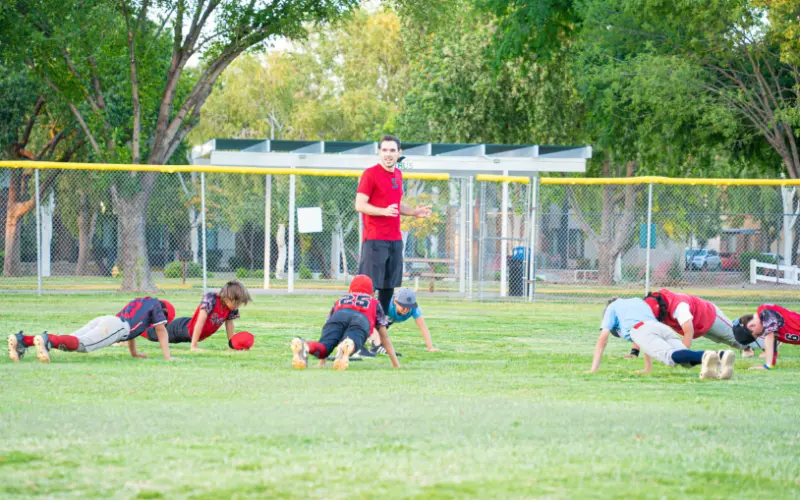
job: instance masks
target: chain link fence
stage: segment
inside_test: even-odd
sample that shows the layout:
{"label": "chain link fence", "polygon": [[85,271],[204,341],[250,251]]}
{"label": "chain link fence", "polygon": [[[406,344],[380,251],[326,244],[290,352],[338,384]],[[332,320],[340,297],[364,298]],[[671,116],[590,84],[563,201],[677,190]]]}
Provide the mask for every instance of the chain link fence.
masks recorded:
{"label": "chain link fence", "polygon": [[[408,205],[432,205],[433,215],[430,219],[401,218],[404,247],[404,285],[429,293],[479,300],[603,300],[612,295],[636,296],[664,287],[687,291],[716,300],[741,301],[776,300],[796,292],[798,285],[798,199],[795,187],[768,184],[737,185],[736,181],[691,185],[644,179],[615,184],[605,180],[554,178],[451,177],[446,180],[421,179],[406,175],[404,202]],[[4,225],[2,291],[114,291],[123,287],[151,284],[163,290],[214,288],[236,277],[252,289],[269,288],[278,292],[343,290],[358,270],[363,230],[361,219],[353,208],[359,173],[324,176],[199,172],[147,172],[72,170],[67,165],[61,170],[4,169],[0,175],[0,220]],[[123,263],[126,255],[135,257],[127,280]],[[145,248],[136,248],[139,234],[144,234]]]}

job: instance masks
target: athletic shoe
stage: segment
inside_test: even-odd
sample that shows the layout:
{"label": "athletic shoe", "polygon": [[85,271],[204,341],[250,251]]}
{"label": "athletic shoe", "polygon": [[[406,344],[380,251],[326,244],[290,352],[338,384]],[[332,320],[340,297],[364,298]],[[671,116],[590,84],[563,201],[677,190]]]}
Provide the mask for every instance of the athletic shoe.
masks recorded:
{"label": "athletic shoe", "polygon": [[293,339],[290,344],[290,347],[293,354],[292,363],[293,368],[298,369],[306,369],[308,364],[308,347],[305,341],[301,338],[298,337]]}
{"label": "athletic shoe", "polygon": [[333,367],[334,370],[346,370],[349,366],[349,362],[350,356],[355,349],[355,345],[352,339],[347,338],[339,344],[336,358]]}
{"label": "athletic shoe", "polygon": [[735,355],[735,351],[731,350],[726,350],[720,352],[721,363],[719,369],[719,378],[725,380],[730,379],[733,375],[734,371]]}
{"label": "athletic shoe", "polygon": [[[374,354],[381,354],[388,355],[388,354],[386,350],[382,345],[377,345],[379,346],[373,346],[370,351]],[[395,352],[395,353],[397,357],[401,357],[403,355],[396,351]]]}
{"label": "athletic shoe", "polygon": [[[363,361],[363,353],[360,351],[352,354],[349,359],[351,361]],[[327,359],[327,361],[335,361],[338,351],[334,349],[334,352],[329,355]]]}
{"label": "athletic shoe", "polygon": [[39,361],[49,363],[50,359],[49,351],[50,347],[49,337],[46,331],[42,333],[43,334],[34,337],[34,344],[37,350],[37,357]]}
{"label": "athletic shoe", "polygon": [[23,359],[26,351],[26,347],[24,344],[23,336],[23,332],[21,331],[17,334],[13,334],[8,336],[8,353],[11,360],[17,362]]}
{"label": "athletic shoe", "polygon": [[350,358],[351,360],[355,359],[368,358],[375,358],[376,354],[372,352],[368,349],[366,347],[362,347],[359,351],[355,352]]}
{"label": "athletic shoe", "polygon": [[702,356],[701,371],[699,377],[701,379],[713,379],[719,378],[719,368],[720,362],[719,353],[716,351],[710,351],[706,350]]}
{"label": "athletic shoe", "polygon": [[742,349],[742,356],[743,358],[747,358],[754,357],[755,354],[753,348],[749,347],[746,347]]}

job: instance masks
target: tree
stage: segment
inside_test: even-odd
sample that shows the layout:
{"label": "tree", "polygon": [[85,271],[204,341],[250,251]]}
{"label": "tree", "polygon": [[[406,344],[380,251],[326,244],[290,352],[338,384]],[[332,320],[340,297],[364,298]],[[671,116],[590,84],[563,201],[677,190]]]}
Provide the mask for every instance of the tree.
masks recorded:
{"label": "tree", "polygon": [[[75,131],[71,129],[72,124],[48,98],[47,92],[39,87],[25,68],[10,64],[0,66],[0,157],[13,160],[44,160],[69,161],[83,144]],[[35,207],[35,195],[32,191],[33,170],[15,168],[9,170],[9,184],[7,198],[4,247],[5,251],[3,271],[4,276],[17,276],[22,272],[20,258],[20,220]],[[41,197],[52,188],[59,175],[59,170],[44,173],[39,192]]]}
{"label": "tree", "polygon": [[384,9],[370,13],[362,9],[334,23],[308,27],[306,39],[286,49],[258,56],[245,54],[221,78],[220,89],[210,97],[200,124],[190,139],[195,143],[218,137],[241,137],[322,140],[376,140],[386,131],[391,129],[398,106],[404,94],[407,68],[407,52],[403,44],[400,19],[394,12]]}
{"label": "tree", "polygon": [[[197,125],[202,108],[223,71],[245,51],[261,47],[274,36],[301,37],[303,23],[335,18],[354,5],[354,0],[306,0],[242,4],[234,0],[169,0],[161,2],[142,0],[59,2],[52,0],[19,0],[14,6],[13,15],[4,17],[13,28],[15,43],[11,44],[46,83],[69,107],[87,138],[96,160],[160,165],[167,163],[190,131]],[[120,215],[120,240],[123,244],[121,259],[124,275],[122,290],[153,291],[155,287],[151,279],[145,241],[146,208],[157,178],[156,172],[132,173],[126,176],[118,176],[110,188],[115,209]],[[203,68],[193,81],[187,81],[186,66],[192,56],[203,56]],[[108,103],[106,93],[110,86],[117,86],[122,102]],[[117,56],[121,53],[128,55],[124,62]],[[165,29],[171,30],[171,36],[162,35]]]}

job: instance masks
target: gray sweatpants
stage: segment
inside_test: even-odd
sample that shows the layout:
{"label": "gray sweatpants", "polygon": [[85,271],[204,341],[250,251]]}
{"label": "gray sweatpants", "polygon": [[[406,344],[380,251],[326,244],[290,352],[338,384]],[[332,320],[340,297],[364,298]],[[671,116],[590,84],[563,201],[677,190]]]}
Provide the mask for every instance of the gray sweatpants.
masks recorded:
{"label": "gray sweatpants", "polygon": [[737,349],[742,349],[745,347],[750,347],[756,349],[763,349],[763,345],[756,341],[744,346],[740,345],[736,340],[733,334],[732,325],[732,321],[723,313],[719,307],[715,305],[716,313],[716,319],[712,326],[704,336],[713,342],[727,345]]}
{"label": "gray sweatpants", "polygon": [[732,321],[727,318],[720,308],[715,305],[716,313],[716,318],[712,326],[704,336],[706,338],[714,342],[728,345],[736,349],[742,349],[742,346],[736,340],[733,334],[732,325]]}
{"label": "gray sweatpants", "polygon": [[79,341],[78,352],[91,352],[98,349],[112,345],[117,342],[126,340],[130,332],[130,327],[128,323],[115,316],[102,316],[91,320],[88,324],[72,333],[70,335],[77,337]]}
{"label": "gray sweatpants", "polygon": [[672,355],[675,351],[687,349],[682,342],[682,337],[669,327],[657,321],[647,321],[637,328],[632,329],[630,334],[631,338],[640,348],[644,353],[650,356],[654,359],[672,367],[676,365],[672,359]]}

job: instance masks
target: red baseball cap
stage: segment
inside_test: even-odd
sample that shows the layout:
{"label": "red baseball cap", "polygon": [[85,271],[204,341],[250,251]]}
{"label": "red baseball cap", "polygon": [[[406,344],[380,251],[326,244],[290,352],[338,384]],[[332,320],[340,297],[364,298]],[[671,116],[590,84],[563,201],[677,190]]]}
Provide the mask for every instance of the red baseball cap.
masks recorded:
{"label": "red baseball cap", "polygon": [[249,350],[253,346],[254,342],[254,337],[250,332],[242,331],[238,332],[232,336],[229,342],[230,347],[235,350]]}
{"label": "red baseball cap", "polygon": [[371,295],[373,294],[373,282],[371,278],[366,275],[361,274],[356,276],[355,276],[350,284],[349,289],[350,292],[363,293]]}

